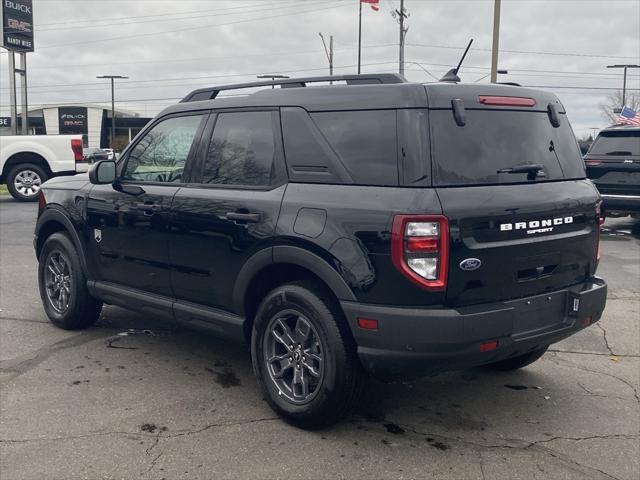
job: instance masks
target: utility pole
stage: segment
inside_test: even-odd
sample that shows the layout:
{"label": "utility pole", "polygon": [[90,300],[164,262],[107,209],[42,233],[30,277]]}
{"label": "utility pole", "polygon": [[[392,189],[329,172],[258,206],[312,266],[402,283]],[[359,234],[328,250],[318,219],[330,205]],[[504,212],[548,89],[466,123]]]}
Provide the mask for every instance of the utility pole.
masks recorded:
{"label": "utility pole", "polygon": [[329,64],[329,72],[330,76],[333,76],[333,36],[331,35],[329,39],[329,47],[327,50],[327,46],[323,35],[322,32],[319,32],[319,35],[322,40],[324,48]]}
{"label": "utility pole", "polygon": [[623,82],[622,99],[622,103],[621,108],[625,108],[626,98],[626,85],[627,73],[627,69],[632,68],[640,68],[640,65],[634,64],[617,64],[615,65],[609,65],[605,68],[623,68]]}
{"label": "utility pole", "polygon": [[492,84],[497,82],[497,68],[498,62],[499,40],[500,14],[501,0],[494,0],[494,12],[493,35],[492,51],[491,72],[491,76],[490,80]]}
{"label": "utility pole", "polygon": [[357,73],[360,74],[361,72],[361,51],[362,29],[362,2],[363,1],[359,0],[359,14],[358,37],[358,52]]}
{"label": "utility pole", "polygon": [[114,79],[127,79],[130,77],[115,75],[102,75],[95,78],[102,79],[110,79],[111,83],[111,125],[110,148],[114,149],[115,129],[115,106],[114,83]]}
{"label": "utility pole", "polygon": [[17,135],[17,104],[15,82],[15,52],[12,50],[8,50],[8,64],[10,75],[9,81],[10,89],[9,95],[10,97],[10,108],[11,124],[10,131],[11,135]]}
{"label": "utility pole", "polygon": [[404,57],[405,38],[408,30],[408,27],[405,28],[404,24],[404,20],[409,16],[406,12],[404,5],[404,0],[400,0],[400,10],[396,9],[392,14],[393,18],[398,17],[399,29],[399,73],[403,76],[405,71],[404,64],[405,64]]}

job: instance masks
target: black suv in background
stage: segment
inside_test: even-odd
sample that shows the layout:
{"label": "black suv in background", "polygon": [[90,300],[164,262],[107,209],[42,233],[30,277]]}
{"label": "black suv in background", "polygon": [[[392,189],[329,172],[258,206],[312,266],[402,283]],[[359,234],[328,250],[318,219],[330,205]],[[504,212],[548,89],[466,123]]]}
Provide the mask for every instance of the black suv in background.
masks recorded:
{"label": "black suv in background", "polygon": [[618,126],[605,129],[600,132],[584,158],[588,177],[594,182],[600,193],[603,200],[603,214],[610,216],[640,215],[640,126]]}
{"label": "black suv in background", "polygon": [[[306,429],[336,422],[357,401],[367,372],[384,379],[412,379],[450,369],[486,364],[505,371],[534,363],[552,344],[599,320],[605,307],[606,283],[595,275],[599,253],[599,194],[589,180],[563,107],[552,93],[501,85],[415,84],[395,74],[296,79],[195,90],[180,103],[165,110],[137,136],[118,161],[97,162],[88,177],[56,178],[43,185],[35,237],[41,298],[51,322],[67,330],[87,327],[96,321],[103,303],[119,305],[249,343],[255,372],[267,403],[285,419]],[[224,97],[224,91],[267,86],[251,95]]]}

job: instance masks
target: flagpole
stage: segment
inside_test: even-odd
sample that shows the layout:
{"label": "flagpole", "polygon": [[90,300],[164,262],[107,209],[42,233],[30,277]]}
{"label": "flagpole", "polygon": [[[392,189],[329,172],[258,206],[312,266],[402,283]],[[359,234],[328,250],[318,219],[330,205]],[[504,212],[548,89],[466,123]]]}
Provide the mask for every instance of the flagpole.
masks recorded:
{"label": "flagpole", "polygon": [[359,6],[359,16],[358,39],[358,60],[357,73],[360,74],[361,72],[361,48],[362,26],[362,1],[358,0]]}

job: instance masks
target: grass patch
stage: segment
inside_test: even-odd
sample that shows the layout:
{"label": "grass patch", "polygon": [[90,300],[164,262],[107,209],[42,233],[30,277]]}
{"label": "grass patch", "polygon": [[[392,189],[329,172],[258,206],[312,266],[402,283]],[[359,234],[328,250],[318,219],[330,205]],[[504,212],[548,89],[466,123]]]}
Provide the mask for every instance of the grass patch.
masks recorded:
{"label": "grass patch", "polygon": [[8,189],[6,184],[0,184],[0,195],[8,195],[9,193]]}

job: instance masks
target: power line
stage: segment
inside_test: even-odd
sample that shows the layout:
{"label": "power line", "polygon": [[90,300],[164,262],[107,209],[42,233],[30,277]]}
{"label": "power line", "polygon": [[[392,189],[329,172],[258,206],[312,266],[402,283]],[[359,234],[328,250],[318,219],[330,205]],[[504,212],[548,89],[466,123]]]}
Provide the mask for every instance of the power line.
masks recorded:
{"label": "power line", "polygon": [[[501,47],[500,52],[510,53],[542,55],[561,56],[575,56],[579,57],[604,58],[638,59],[637,57],[629,56],[620,56],[608,55],[590,54],[571,52],[555,52],[533,51],[516,50],[502,49]],[[460,50],[466,47],[440,45],[420,44],[408,43],[407,46],[431,48],[452,49]],[[473,50],[491,52],[491,49],[473,47]]]}
{"label": "power line", "polygon": [[[173,12],[171,13],[155,14],[147,15],[120,17],[95,18],[72,20],[61,22],[46,23],[40,24],[35,24],[35,27],[39,29],[39,31],[48,31],[48,29],[41,30],[42,27],[62,25],[66,27],[71,24],[76,23],[87,23],[111,21],[118,21],[142,18],[161,17],[166,17],[168,16],[175,17],[177,13]],[[265,5],[264,1],[256,4],[216,9],[195,10],[183,12],[181,12],[177,15],[184,15],[198,13],[217,12],[244,9],[248,9],[258,7],[262,7]],[[279,0],[273,4],[291,3],[289,0]]]}
{"label": "power line", "polygon": [[208,28],[232,25],[266,20],[315,12],[329,10],[337,8],[343,8],[350,5],[340,1],[338,5],[334,5],[327,7],[317,8],[301,11],[292,12],[278,15],[264,16],[249,19],[245,19],[229,22],[196,26],[172,30],[166,30],[159,32],[153,32],[113,37],[61,44],[47,45],[38,47],[39,50],[97,43],[153,36],[190,31]]}

